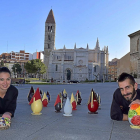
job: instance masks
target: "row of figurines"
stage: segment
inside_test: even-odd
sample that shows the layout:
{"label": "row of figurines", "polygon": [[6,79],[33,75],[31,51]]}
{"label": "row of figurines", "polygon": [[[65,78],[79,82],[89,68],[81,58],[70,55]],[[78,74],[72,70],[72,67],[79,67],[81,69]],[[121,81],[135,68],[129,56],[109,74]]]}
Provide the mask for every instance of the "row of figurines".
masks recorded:
{"label": "row of figurines", "polygon": [[[46,107],[48,103],[49,101],[50,103],[50,96],[49,92],[47,92],[47,96],[45,92],[43,96],[42,93],[41,89],[40,91],[40,97],[37,97],[43,100],[37,101],[35,98],[37,93],[33,92],[33,87],[31,87],[31,89],[28,95],[28,100],[30,103],[31,99],[34,101],[33,102],[31,105],[31,109],[34,110],[42,110],[41,107],[41,105],[39,107],[39,101],[40,103],[41,104],[43,104],[44,107]],[[90,112],[91,113],[95,113],[98,109],[99,106],[101,102],[101,99],[98,93],[97,95],[93,90],[92,88],[88,103],[88,108]],[[62,110],[62,105],[64,101],[64,99],[67,99],[67,93],[65,89],[63,89],[65,90],[61,92],[63,93],[59,93],[56,100],[54,105],[55,107],[56,112],[60,112],[61,108]],[[76,110],[76,106],[81,104],[82,98],[81,99],[81,94],[78,90],[75,96],[76,96],[76,100],[74,97],[72,92],[71,99],[71,104],[72,110]],[[33,115],[36,112],[37,114],[37,111],[33,111],[34,112]],[[33,98],[34,96],[34,99],[32,99]],[[46,95],[46,99],[45,97]]]}

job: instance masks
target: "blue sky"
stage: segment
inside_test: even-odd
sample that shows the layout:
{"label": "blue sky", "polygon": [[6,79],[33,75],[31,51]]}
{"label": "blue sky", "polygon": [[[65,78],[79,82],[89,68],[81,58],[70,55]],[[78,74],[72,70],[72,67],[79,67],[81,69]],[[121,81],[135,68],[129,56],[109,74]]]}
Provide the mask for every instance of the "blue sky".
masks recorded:
{"label": "blue sky", "polygon": [[108,46],[109,50],[109,61],[115,57],[120,58],[130,51],[130,40],[128,35],[136,31],[140,30],[140,0],[86,0],[88,1],[82,0],[0,0],[0,54],[4,52],[9,52],[13,51],[18,52],[25,49],[25,53],[26,52],[32,53],[36,51],[44,50],[44,45],[45,23],[46,19],[50,10],[52,9],[54,13],[56,24],[56,36],[55,45],[56,49],[64,48],[63,47],[65,44],[66,48],[73,49],[76,42],[77,49],[81,47],[86,48],[88,42],[88,44],[90,49],[94,49],[98,37],[101,50],[104,46]]}

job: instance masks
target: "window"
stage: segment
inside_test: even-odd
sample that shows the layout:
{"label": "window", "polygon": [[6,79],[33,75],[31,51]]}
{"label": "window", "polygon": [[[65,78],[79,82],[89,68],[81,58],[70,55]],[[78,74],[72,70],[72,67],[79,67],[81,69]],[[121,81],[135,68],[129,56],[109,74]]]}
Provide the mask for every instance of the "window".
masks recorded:
{"label": "window", "polygon": [[56,65],[56,71],[58,71],[58,65]]}
{"label": "window", "polygon": [[48,44],[48,49],[50,49],[50,44]]}
{"label": "window", "polygon": [[60,56],[57,56],[57,60],[60,59]]}
{"label": "window", "polygon": [[49,34],[48,36],[48,40],[51,40],[51,38]]}
{"label": "window", "polygon": [[52,31],[52,25],[50,31],[51,33]]}
{"label": "window", "polygon": [[68,56],[68,60],[72,59],[71,58],[71,56]]}
{"label": "window", "polygon": [[52,32],[52,26],[48,26],[48,32]]}

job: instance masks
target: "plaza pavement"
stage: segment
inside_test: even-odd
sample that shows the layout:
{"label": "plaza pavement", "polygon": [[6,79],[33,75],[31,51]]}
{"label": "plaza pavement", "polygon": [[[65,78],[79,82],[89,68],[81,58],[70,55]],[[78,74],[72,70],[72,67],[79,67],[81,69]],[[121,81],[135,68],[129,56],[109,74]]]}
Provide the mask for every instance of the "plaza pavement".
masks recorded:
{"label": "plaza pavement", "polygon": [[[0,131],[0,140],[140,140],[140,130],[135,130],[130,128],[128,121],[114,121],[110,119],[110,107],[114,90],[118,87],[117,83],[97,83],[85,84],[80,83],[76,84],[52,85],[33,85],[34,90],[38,87],[45,92],[48,90],[51,96],[51,100],[47,107],[44,107],[42,111],[42,115],[36,116],[31,115],[32,111],[30,105],[28,105],[27,95],[30,89],[31,85],[15,86],[19,89],[19,94],[17,102],[17,108],[15,113],[15,117],[12,120],[11,126],[9,129]],[[64,110],[62,109],[61,113],[55,113],[54,104],[58,93],[62,91],[65,88],[68,93],[69,98],[73,92],[75,96],[77,90],[81,91],[82,100],[83,98],[81,105],[77,106],[77,110],[72,112],[73,116],[71,117],[63,117]],[[98,110],[98,114],[88,114],[87,102],[92,88],[93,88],[95,92],[99,93],[101,97],[101,103],[100,110]]]}

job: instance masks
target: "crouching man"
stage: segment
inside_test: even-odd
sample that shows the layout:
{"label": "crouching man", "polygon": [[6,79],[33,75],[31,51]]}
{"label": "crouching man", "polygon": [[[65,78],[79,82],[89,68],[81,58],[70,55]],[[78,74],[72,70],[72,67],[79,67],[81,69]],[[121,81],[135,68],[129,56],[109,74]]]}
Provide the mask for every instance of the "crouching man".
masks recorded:
{"label": "crouching man", "polygon": [[133,104],[137,103],[140,104],[140,89],[138,89],[138,86],[136,82],[135,81],[135,80],[132,75],[126,73],[122,73],[118,78],[118,83],[119,89],[118,87],[114,93],[110,112],[111,119],[121,121],[121,120],[125,121],[128,120],[128,115],[129,107]]}

